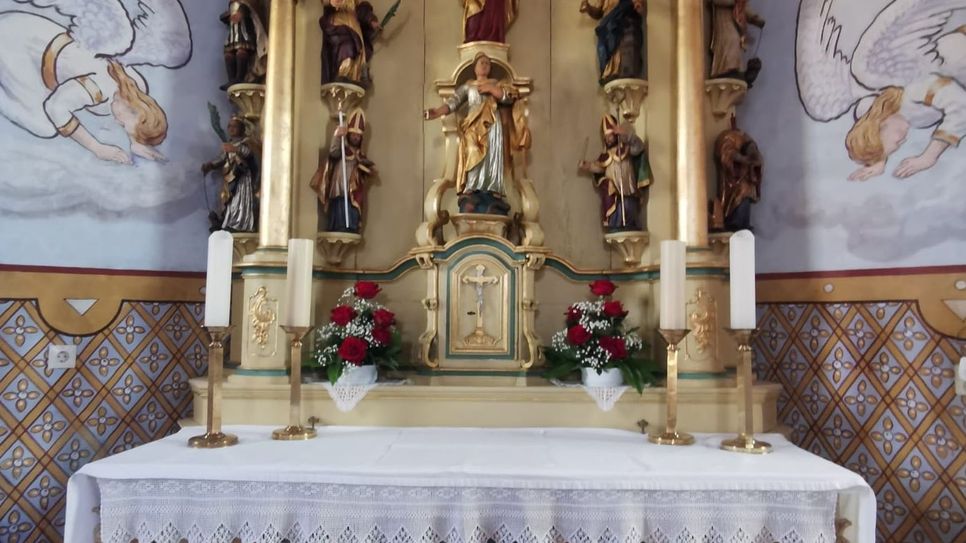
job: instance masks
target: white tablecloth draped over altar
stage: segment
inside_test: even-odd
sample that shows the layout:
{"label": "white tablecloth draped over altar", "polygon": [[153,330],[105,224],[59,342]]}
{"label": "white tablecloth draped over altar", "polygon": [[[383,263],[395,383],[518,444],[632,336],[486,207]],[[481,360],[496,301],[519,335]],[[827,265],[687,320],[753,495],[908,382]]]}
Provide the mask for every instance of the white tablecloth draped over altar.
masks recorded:
{"label": "white tablecloth draped over altar", "polygon": [[699,435],[695,447],[669,447],[650,444],[642,434],[602,429],[353,428],[341,427],[321,428],[317,439],[301,442],[272,442],[269,427],[229,427],[241,440],[236,447],[212,450],[188,449],[185,441],[199,430],[190,428],[168,438],[86,465],[68,481],[66,543],[105,542],[177,543],[181,541],[228,543],[239,537],[243,543],[428,543],[624,543],[693,541],[834,543],[836,516],[851,519],[851,542],[874,542],[875,500],[872,491],[860,476],[794,446],[778,435],[762,436],[775,445],[775,453],[761,457],[718,450],[722,435]]}

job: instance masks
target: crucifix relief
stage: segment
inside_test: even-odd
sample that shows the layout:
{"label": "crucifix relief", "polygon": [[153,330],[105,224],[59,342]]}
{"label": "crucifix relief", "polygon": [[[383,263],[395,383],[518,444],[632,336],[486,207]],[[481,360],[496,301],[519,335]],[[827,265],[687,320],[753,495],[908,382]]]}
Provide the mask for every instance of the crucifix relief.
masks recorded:
{"label": "crucifix relief", "polygon": [[468,345],[475,346],[487,346],[495,344],[498,340],[485,332],[484,325],[485,287],[499,284],[500,280],[498,277],[486,276],[486,268],[482,263],[475,266],[475,275],[464,275],[461,279],[461,283],[469,285],[474,285],[476,294],[476,305],[475,310],[467,313],[471,315],[475,315],[475,327],[472,333],[464,337],[463,341]]}

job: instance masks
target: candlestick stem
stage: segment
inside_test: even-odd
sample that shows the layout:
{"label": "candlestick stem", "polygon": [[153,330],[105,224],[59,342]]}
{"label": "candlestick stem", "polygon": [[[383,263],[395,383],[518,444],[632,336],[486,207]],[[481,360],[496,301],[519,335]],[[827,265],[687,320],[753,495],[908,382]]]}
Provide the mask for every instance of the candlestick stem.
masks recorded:
{"label": "candlestick stem", "polygon": [[281,325],[285,332],[289,335],[291,343],[290,396],[290,413],[288,426],[273,431],[272,438],[276,440],[305,440],[317,437],[316,429],[303,426],[301,422],[301,362],[302,340],[311,328],[307,326],[297,326]]}
{"label": "candlestick stem", "polygon": [[238,436],[222,433],[222,383],[224,352],[223,342],[230,334],[233,326],[207,326],[211,338],[208,354],[208,393],[206,415],[206,433],[202,435],[193,437],[188,440],[188,445],[193,448],[220,448],[234,445],[238,443]]}
{"label": "candlestick stem", "polygon": [[684,329],[675,330],[659,329],[660,333],[667,343],[667,367],[666,390],[666,422],[664,431],[657,434],[649,434],[649,441],[662,445],[691,445],[695,441],[692,435],[677,431],[677,413],[678,393],[677,389],[679,344],[691,331]]}
{"label": "candlestick stem", "polygon": [[752,351],[751,342],[756,333],[755,329],[728,329],[729,333],[734,337],[738,345],[739,359],[739,365],[737,379],[737,416],[740,426],[739,435],[735,438],[722,441],[721,448],[728,451],[755,454],[765,454],[772,451],[772,446],[768,443],[756,440],[754,436],[754,416],[752,396],[753,388],[752,361]]}

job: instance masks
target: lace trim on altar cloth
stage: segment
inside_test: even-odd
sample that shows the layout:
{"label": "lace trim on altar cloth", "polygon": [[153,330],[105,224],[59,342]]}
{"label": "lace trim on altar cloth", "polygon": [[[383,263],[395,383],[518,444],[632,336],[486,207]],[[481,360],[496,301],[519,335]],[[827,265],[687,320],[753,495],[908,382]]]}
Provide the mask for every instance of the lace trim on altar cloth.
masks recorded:
{"label": "lace trim on altar cloth", "polygon": [[103,480],[98,481],[101,497],[101,536],[104,543],[152,542],[157,543],[231,543],[237,539],[244,543],[533,543],[673,543],[682,542],[759,543],[834,543],[836,492],[759,491],[565,490],[382,486],[180,480]]}
{"label": "lace trim on altar cloth", "polygon": [[398,381],[386,381],[363,385],[346,385],[338,384],[334,385],[329,382],[322,383],[323,387],[327,390],[336,407],[339,411],[344,413],[352,411],[363,398],[373,389],[380,386],[398,386],[410,384],[410,380],[402,380]]}
{"label": "lace trim on altar cloth", "polygon": [[581,384],[577,384],[565,383],[552,378],[551,383],[557,386],[565,388],[578,388],[582,389],[593,399],[600,410],[606,412],[610,412],[625,392],[631,388],[630,386],[608,387],[592,387]]}

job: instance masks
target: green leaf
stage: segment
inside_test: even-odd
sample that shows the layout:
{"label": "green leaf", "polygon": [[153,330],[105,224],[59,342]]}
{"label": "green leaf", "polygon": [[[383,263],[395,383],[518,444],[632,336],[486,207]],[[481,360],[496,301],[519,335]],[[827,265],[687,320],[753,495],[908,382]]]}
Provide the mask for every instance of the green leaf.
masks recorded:
{"label": "green leaf", "polygon": [[328,379],[329,379],[330,383],[335,384],[335,383],[343,373],[343,366],[340,364],[331,364],[326,367]]}

